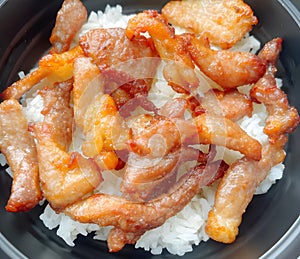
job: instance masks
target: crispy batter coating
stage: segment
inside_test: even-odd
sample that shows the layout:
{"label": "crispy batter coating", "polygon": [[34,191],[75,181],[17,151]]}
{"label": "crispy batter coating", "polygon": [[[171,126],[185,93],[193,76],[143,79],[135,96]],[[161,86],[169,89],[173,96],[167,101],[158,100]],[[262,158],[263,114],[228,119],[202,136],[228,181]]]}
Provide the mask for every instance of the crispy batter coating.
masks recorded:
{"label": "crispy batter coating", "polygon": [[251,31],[252,27],[257,24],[258,20],[253,14],[252,8],[241,0],[229,0],[225,1],[221,0],[184,0],[182,1],[169,1],[162,9],[162,13],[168,20],[171,24],[185,28],[197,34],[202,34],[206,35],[211,43],[224,49],[227,49],[231,47],[244,37],[247,32]]}
{"label": "crispy batter coating", "polygon": [[190,37],[189,35],[188,49],[193,60],[203,73],[225,89],[229,89],[248,84],[257,82],[264,74],[266,70],[266,64],[261,58],[253,54],[244,52],[235,52],[228,50],[214,50],[205,46],[201,37]]}
{"label": "crispy batter coating", "polygon": [[39,173],[36,148],[33,139],[28,130],[28,123],[22,112],[22,106],[15,100],[6,100],[0,104],[0,151],[4,154],[13,173],[13,182],[9,200],[6,206],[6,210],[12,212],[27,211],[35,207],[42,198],[42,195],[39,184]]}
{"label": "crispy batter coating", "polygon": [[235,150],[240,152],[246,156],[255,160],[260,160],[262,147],[260,143],[256,140],[248,135],[240,126],[227,118],[205,114],[201,114],[194,119],[194,122],[197,128],[198,133],[199,137],[199,143],[206,144],[213,144],[223,146],[225,146],[230,149]]}
{"label": "crispy batter coating", "polygon": [[[257,160],[261,160],[261,152],[262,146],[258,141],[248,135],[239,125],[227,118],[210,114],[203,113],[192,120],[183,120],[179,119],[173,120],[153,120],[152,124],[149,124],[139,135],[134,135],[128,142],[131,150],[141,156],[156,152],[157,156],[160,156],[183,144],[213,144],[226,147],[230,149],[238,151],[250,158]],[[151,137],[159,134],[160,138],[151,138]]]}
{"label": "crispy batter coating", "polygon": [[138,14],[129,20],[126,30],[126,34],[129,39],[133,40],[141,37],[141,33],[148,32],[152,39],[159,56],[167,62],[163,72],[165,78],[175,91],[182,93],[188,92],[199,85],[199,81],[194,71],[193,72],[194,65],[189,54],[186,50],[185,38],[179,37],[175,35],[174,28],[168,25],[168,21],[160,14],[154,10],[148,10]]}
{"label": "crispy batter coating", "polygon": [[84,57],[80,57],[75,60],[74,65],[74,80],[73,89],[74,119],[77,127],[83,129],[84,125],[84,117],[88,107],[93,99],[95,95],[102,91],[101,90],[102,83],[100,77],[100,71],[96,65],[91,62],[90,58]]}
{"label": "crispy batter coating", "polygon": [[282,147],[268,144],[263,149],[262,158],[260,161],[256,161],[246,158],[242,159],[231,165],[220,182],[216,193],[214,207],[209,213],[205,229],[207,234],[214,240],[225,243],[233,243],[238,233],[238,228],[242,220],[242,216],[253,197],[257,186],[264,180],[273,166],[283,161],[285,154]]}
{"label": "crispy batter coating", "polygon": [[269,142],[263,147],[261,160],[257,161],[248,158],[244,158],[232,164],[222,179],[216,193],[214,207],[209,213],[206,228],[207,234],[213,239],[220,242],[229,243],[233,242],[238,234],[238,228],[242,220],[242,216],[253,197],[257,186],[264,180],[272,167],[280,163],[284,160],[285,156],[284,146],[287,140],[286,134],[292,132],[299,123],[299,117],[295,108],[289,106],[286,96],[281,90],[276,87],[274,75],[276,71],[275,64],[281,49],[281,39],[277,38],[267,43],[259,54],[268,64],[268,69],[266,73],[253,87],[251,91],[251,96],[266,105],[268,114],[264,131],[269,137]]}
{"label": "crispy batter coating", "polygon": [[298,125],[300,121],[299,114],[295,107],[290,106],[288,100],[287,96],[282,90],[277,87],[275,78],[274,74],[275,74],[277,70],[275,66],[281,49],[282,39],[280,38],[276,38],[265,44],[265,45],[258,55],[261,57],[269,64],[269,68],[267,72],[252,88],[250,94],[252,99],[259,102],[264,103],[267,109],[269,115],[267,119],[266,124],[264,131],[269,137],[269,141],[273,143],[283,134],[289,133],[293,132]]}
{"label": "crispy batter coating", "polygon": [[114,169],[118,164],[118,160],[117,156],[114,151],[113,140],[113,132],[114,128],[120,126],[117,121],[118,113],[117,108],[113,99],[110,95],[99,93],[90,103],[88,107],[84,116],[83,131],[86,137],[86,138],[82,145],[82,150],[84,155],[92,158],[96,158],[95,162],[100,162],[101,168],[104,164],[105,168]]}
{"label": "crispy batter coating", "polygon": [[86,9],[80,0],[65,0],[62,5],[61,9],[58,11],[55,24],[51,34],[50,41],[52,45],[51,53],[61,53],[65,51],[69,50],[72,41],[77,32],[78,32],[87,19],[87,11]]}
{"label": "crispy batter coating", "polygon": [[[128,235],[140,237],[145,231],[162,225],[166,219],[174,215],[182,209],[194,196],[204,186],[210,183],[219,170],[224,170],[223,166],[219,167],[219,163],[215,163],[207,166],[203,165],[194,169],[183,178],[180,185],[170,194],[162,196],[152,201],[141,203],[129,201],[123,198],[104,194],[95,194],[83,200],[77,202],[65,208],[63,212],[75,220],[84,223],[94,223],[103,226],[114,226]],[[111,252],[119,251],[128,241],[122,234],[117,239],[109,238],[108,246]]]}
{"label": "crispy batter coating", "polygon": [[32,125],[31,128],[37,140],[37,149],[39,165],[41,187],[44,195],[52,207],[57,211],[59,211],[66,206],[76,201],[92,191],[97,187],[102,180],[99,170],[94,161],[85,158],[76,152],[70,154],[67,152],[72,136],[72,128],[73,112],[70,106],[70,93],[72,89],[73,81],[70,80],[65,82],[55,84],[53,87],[49,87],[45,89],[41,93],[45,101],[45,105],[43,111],[45,117],[43,122]]}
{"label": "crispy batter coating", "polygon": [[147,95],[152,83],[159,62],[156,51],[151,40],[144,37],[131,41],[126,37],[124,29],[118,28],[112,28],[110,29],[95,29],[88,32],[80,38],[80,45],[84,51],[85,55],[92,58],[93,62],[100,68],[103,77],[104,91],[113,97],[119,109],[127,103],[131,99],[141,95]]}
{"label": "crispy batter coating", "polygon": [[61,82],[70,79],[73,75],[73,64],[75,59],[83,54],[83,50],[79,47],[75,47],[69,51],[59,54],[49,54],[44,56],[40,59],[38,69],[34,70],[27,75],[23,78],[15,82],[1,93],[0,97],[4,99],[17,99],[21,98],[23,94],[30,90],[35,85],[45,78],[50,75],[55,77],[56,82]]}
{"label": "crispy batter coating", "polygon": [[194,108],[194,113],[196,116],[198,112],[203,113],[203,111],[209,114],[213,114],[218,116],[222,116],[233,121],[237,121],[245,116],[251,117],[252,115],[253,108],[251,99],[244,94],[240,93],[235,89],[224,92],[217,90],[211,90],[204,94],[205,97],[199,98],[199,106]]}
{"label": "crispy batter coating", "polygon": [[[127,38],[125,34],[125,30],[120,28],[113,28],[109,29],[94,29],[89,31],[84,35],[80,39],[80,45],[84,51],[85,55],[91,57],[101,70],[113,66],[117,67],[123,63],[130,60],[134,61],[135,59],[149,57],[153,57],[157,56],[154,48],[153,48],[151,40],[144,37],[142,37],[137,40],[131,41]],[[129,70],[126,71],[130,76],[130,67],[127,67]],[[125,63],[128,65],[131,63]]]}

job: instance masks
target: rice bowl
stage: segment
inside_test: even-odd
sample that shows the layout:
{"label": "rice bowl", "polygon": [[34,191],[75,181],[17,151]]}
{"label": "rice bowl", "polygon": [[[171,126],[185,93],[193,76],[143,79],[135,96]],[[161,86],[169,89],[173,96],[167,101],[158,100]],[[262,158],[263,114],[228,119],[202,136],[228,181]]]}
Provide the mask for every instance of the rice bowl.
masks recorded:
{"label": "rice bowl", "polygon": [[[206,240],[207,237],[205,235],[203,229],[192,230],[192,233],[186,238],[193,241],[188,241],[184,249],[175,250],[173,244],[175,244],[175,248],[177,246],[175,242],[178,240],[171,241],[171,246],[169,248],[166,244],[168,250],[172,253],[181,255],[186,252],[190,250],[193,242],[196,244],[202,240],[200,239]],[[207,211],[211,205],[212,197],[209,193],[213,190],[205,190],[204,197],[199,197],[199,201],[193,201],[196,205],[185,209],[185,215],[181,215],[182,218],[189,214],[189,210],[193,209],[193,207],[201,206],[204,210],[203,214],[207,213]],[[150,249],[153,254],[160,253],[164,245],[152,243],[153,237],[149,234],[144,238],[151,241],[138,241],[141,243],[137,243],[137,246],[142,246],[146,249]],[[282,164],[275,169],[272,177],[270,177],[268,185],[272,184],[275,180],[281,178]],[[88,226],[82,229],[80,225],[80,227],[73,229],[76,235],[77,232],[84,234],[88,233],[90,231],[96,231],[95,226]],[[240,122],[245,125],[245,127],[249,126],[250,128],[254,126],[248,121],[244,121]],[[262,126],[260,119],[264,117],[263,111],[262,115],[257,117],[257,124]],[[72,245],[74,232],[73,234],[66,238],[71,245]],[[258,192],[265,192],[268,188],[267,184],[266,186],[262,186]],[[65,234],[66,231],[62,222],[61,227],[63,228],[58,232]],[[200,238],[195,236],[193,232],[197,232],[198,230],[201,234]],[[44,215],[48,215],[52,213],[47,207]],[[200,222],[205,220],[205,216],[202,218],[194,219]],[[58,222],[58,220],[65,221],[69,221],[66,219],[57,219],[57,218],[53,220]],[[100,232],[98,237],[102,239],[104,234]],[[48,223],[50,226],[55,227],[55,223]],[[171,238],[169,237],[168,238],[162,237],[162,240]],[[171,229],[172,224],[171,222],[169,227]],[[157,236],[157,232],[152,235]],[[167,230],[166,235],[170,232]],[[168,229],[168,225],[164,227]],[[179,226],[179,231],[182,231]],[[182,226],[184,229],[184,222]],[[67,232],[72,232],[71,230]],[[95,15],[92,16],[95,18]],[[97,232],[96,237],[98,236]]]}

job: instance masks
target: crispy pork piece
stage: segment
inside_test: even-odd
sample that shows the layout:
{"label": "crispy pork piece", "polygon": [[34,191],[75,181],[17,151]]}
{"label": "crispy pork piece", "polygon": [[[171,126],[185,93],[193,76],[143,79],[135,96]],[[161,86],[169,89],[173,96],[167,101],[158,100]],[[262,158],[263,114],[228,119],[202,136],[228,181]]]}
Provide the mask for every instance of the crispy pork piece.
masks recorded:
{"label": "crispy pork piece", "polygon": [[[158,113],[160,116],[154,117],[147,115],[141,115],[130,119],[129,126],[132,132],[132,136],[139,138],[140,134],[144,136],[141,140],[148,144],[147,137],[150,137],[152,142],[150,149],[150,153],[144,156],[130,151],[125,167],[121,186],[121,190],[125,198],[136,201],[148,201],[162,194],[167,193],[176,182],[178,169],[181,164],[187,161],[192,161],[202,163],[206,163],[214,153],[214,148],[207,154],[195,149],[187,147],[180,141],[180,135],[174,137],[173,132],[181,134],[176,127],[172,119],[184,117],[184,113],[187,106],[187,101],[182,98],[177,98],[168,101],[164,106],[159,109]],[[147,130],[150,130],[150,134],[143,135]]]}
{"label": "crispy pork piece", "polygon": [[[118,130],[118,131],[122,131],[123,127],[119,130],[116,128],[123,126],[118,123],[119,117],[117,108],[113,99],[110,95],[99,92],[95,97],[90,103],[84,115],[83,132],[86,138],[82,145],[82,150],[84,155],[88,157],[95,158],[95,161],[99,163],[103,169],[106,168],[114,169],[118,164],[118,159],[117,155],[114,150],[114,132]],[[125,134],[126,128],[124,128],[124,136]]]}
{"label": "crispy pork piece", "polygon": [[[157,57],[156,51],[153,47],[153,44],[151,40],[144,37],[131,41],[126,37],[125,30],[120,28],[102,29],[92,29],[82,36],[81,36],[79,44],[84,51],[85,55],[92,58],[95,64],[97,64],[101,71],[102,71],[106,68],[114,67],[116,69],[120,68],[124,72],[131,76],[136,74],[136,68],[143,77],[146,74],[151,74],[156,72],[156,67],[152,67],[153,64],[145,59],[144,67],[139,67],[135,66],[134,62],[141,58],[146,58]],[[127,70],[121,66],[125,62]]]}
{"label": "crispy pork piece", "polygon": [[266,64],[261,58],[254,54],[243,52],[235,52],[228,50],[213,50],[204,45],[202,37],[191,37],[189,34],[189,38],[187,41],[187,48],[193,60],[203,73],[218,84],[225,90],[235,88],[243,85],[255,83],[263,76],[266,71]]}
{"label": "crispy pork piece", "polygon": [[148,10],[140,13],[131,18],[128,23],[126,30],[127,37],[131,40],[138,39],[142,38],[141,33],[149,32],[152,39],[156,49],[160,56],[160,57],[164,59],[176,61],[187,66],[187,67],[194,68],[194,66],[190,58],[189,54],[185,51],[183,39],[175,37],[175,32],[174,28],[168,25],[168,21],[160,14],[155,10]]}
{"label": "crispy pork piece", "polygon": [[[176,183],[176,170],[179,164],[180,155],[180,151],[170,153],[160,158],[154,158],[150,156],[143,157],[136,154],[132,152],[129,154],[122,180],[121,187],[122,196],[127,199],[133,201],[140,201],[138,202],[148,201],[159,196],[164,193],[167,193],[170,188]],[[195,156],[196,159],[196,153]]]}
{"label": "crispy pork piece", "polygon": [[181,1],[169,1],[162,9],[162,13],[168,20],[172,24],[184,28],[197,34],[202,34],[206,35],[211,43],[224,49],[227,49],[231,47],[244,37],[247,32],[251,31],[253,26],[257,24],[258,20],[254,15],[251,7],[241,0],[229,0],[225,1],[221,0],[185,0]]}
{"label": "crispy pork piece", "polygon": [[264,131],[269,137],[269,141],[275,143],[279,139],[282,134],[291,133],[296,129],[300,121],[298,112],[295,107],[290,106],[288,101],[287,96],[282,90],[278,88],[276,84],[275,78],[272,74],[268,73],[258,81],[258,83],[253,86],[251,90],[251,97],[256,101],[264,103],[266,107],[269,114],[266,121],[266,125]]}
{"label": "crispy pork piece", "polygon": [[28,123],[22,112],[22,107],[17,101],[12,99],[13,100],[6,100],[0,104],[0,151],[4,154],[13,173],[13,181],[10,198],[6,206],[6,210],[12,212],[28,211],[37,205],[42,198],[39,182],[39,172],[36,149],[33,138],[28,130]]}
{"label": "crispy pork piece", "polygon": [[[176,184],[178,176],[178,170],[179,166],[188,161],[194,161],[194,163],[206,164],[214,158],[214,152],[213,148],[209,153],[204,153],[194,148],[182,147],[171,153],[169,153],[162,157],[158,157],[154,158],[150,156],[143,157],[134,153],[130,153],[125,168],[121,185],[121,190],[124,198],[134,201],[149,201],[158,197],[163,194],[169,193]],[[220,174],[214,181],[220,177]]]}
{"label": "crispy pork piece", "polygon": [[264,180],[273,166],[283,161],[285,156],[285,154],[282,146],[267,144],[263,149],[261,161],[256,161],[246,158],[244,158],[231,165],[221,180],[216,193],[214,207],[209,213],[206,225],[206,233],[213,239],[219,242],[228,243],[234,242],[238,233],[238,228],[242,220],[242,216],[253,197],[257,186]]}
{"label": "crispy pork piece", "polygon": [[138,14],[129,20],[126,30],[127,37],[132,40],[142,38],[141,33],[148,32],[152,39],[159,56],[166,62],[163,72],[165,78],[174,90],[181,93],[188,93],[199,85],[199,80],[193,69],[194,65],[189,54],[186,50],[185,45],[185,38],[177,37],[173,27],[169,26],[168,21],[160,14],[154,10],[149,10]]}
{"label": "crispy pork piece", "polygon": [[70,79],[73,75],[73,68],[74,60],[79,56],[83,55],[83,50],[79,47],[75,47],[69,51],[59,54],[48,54],[44,56],[40,59],[38,69],[34,70],[19,80],[15,82],[3,91],[0,95],[1,98],[6,99],[18,99],[22,97],[22,95],[28,91],[37,84],[47,77],[51,75],[51,77],[55,78],[56,82],[61,82]]}
{"label": "crispy pork piece", "polygon": [[184,119],[185,111],[188,109],[189,105],[188,100],[187,100],[183,98],[176,98],[168,100],[160,109],[159,108],[158,114],[162,116],[164,116],[171,119],[178,118]]}
{"label": "crispy pork piece", "polygon": [[51,125],[53,130],[52,134],[58,146],[62,149],[67,150],[71,144],[72,138],[73,110],[70,106],[70,97],[71,91],[73,87],[73,81],[72,79],[61,83],[57,83],[50,87],[46,87],[38,92],[42,96],[44,103],[44,107],[41,112],[44,116],[44,123]]}
{"label": "crispy pork piece", "polygon": [[[258,141],[251,137],[236,123],[224,117],[204,113],[191,120],[185,120],[177,119],[172,121],[168,120],[153,120],[153,122],[138,135],[134,135],[128,142],[131,150],[136,153],[143,156],[155,152],[160,156],[183,144],[213,144],[227,147],[227,148],[238,151],[246,156],[255,160],[260,160],[262,146]],[[156,134],[160,135],[160,139],[154,138],[150,138]]]}
{"label": "crispy pork piece", "polygon": [[164,76],[173,89],[179,91],[175,85],[184,90],[190,92],[199,85],[199,80],[193,69],[194,67],[193,60],[203,73],[222,87],[226,89],[256,82],[266,71],[265,63],[260,58],[253,54],[242,52],[234,52],[227,50],[214,50],[210,48],[205,37],[188,33],[176,36],[174,30],[175,29],[170,26],[165,18],[156,11],[151,10],[140,13],[129,20],[126,30],[126,34],[130,40],[140,36],[141,32],[148,32],[153,40],[155,46],[161,58],[173,61],[166,64],[164,71]]}
{"label": "crispy pork piece", "polygon": [[281,39],[277,38],[267,43],[259,54],[268,64],[268,68],[266,74],[252,87],[251,96],[262,102],[266,106],[268,113],[264,130],[269,138],[269,142],[263,146],[261,160],[257,161],[248,158],[244,158],[231,165],[222,179],[216,193],[214,207],[209,213],[206,228],[207,234],[213,239],[220,242],[229,243],[234,242],[238,233],[238,228],[242,220],[242,216],[253,197],[257,186],[265,179],[272,167],[280,163],[284,160],[285,156],[284,146],[287,140],[287,133],[291,133],[299,123],[299,117],[295,108],[290,107],[285,94],[279,89],[276,86],[274,74],[277,70],[275,66],[279,54],[281,49]]}
{"label": "crispy pork piece", "polygon": [[281,89],[277,87],[275,78],[275,74],[277,70],[275,66],[280,52],[281,51],[282,39],[280,38],[275,38],[269,42],[268,41],[258,55],[265,60],[269,64],[269,68],[265,75],[252,87],[250,94],[252,99],[258,102],[265,104],[267,111],[269,115],[267,119],[266,124],[264,131],[269,137],[269,141],[273,143],[283,134],[289,133],[293,132],[298,125],[300,121],[299,114],[295,107],[290,106],[288,100],[287,96]]}
{"label": "crispy pork piece", "polygon": [[204,144],[213,144],[227,147],[227,148],[238,151],[245,155],[247,157],[256,160],[261,160],[261,155],[262,147],[260,143],[255,139],[251,137],[237,124],[227,118],[205,114],[201,114],[194,119],[195,124],[198,132],[199,139],[199,143]]}
{"label": "crispy pork piece", "polygon": [[100,78],[100,71],[96,65],[91,62],[90,58],[86,57],[80,57],[75,60],[74,65],[74,82],[73,87],[74,119],[76,126],[82,129],[84,128],[84,117],[87,110],[94,97],[103,91],[102,82]]}
{"label": "crispy pork piece", "polygon": [[217,90],[211,90],[205,93],[203,97],[199,98],[199,106],[194,108],[194,114],[196,117],[198,112],[200,112],[199,116],[204,110],[206,113],[224,117],[233,121],[237,121],[245,116],[251,117],[252,115],[253,108],[251,99],[244,94],[240,93],[236,89],[232,89],[225,92]]}
{"label": "crispy pork piece", "polygon": [[44,100],[44,108],[42,112],[45,117],[43,122],[30,125],[37,141],[37,149],[39,165],[41,187],[44,195],[52,207],[57,211],[85,196],[96,188],[102,180],[100,172],[95,162],[90,159],[85,158],[77,152],[68,153],[68,149],[71,141],[72,135],[73,112],[70,106],[70,95],[74,81],[70,80],[69,81],[58,83],[46,89],[42,90],[41,94]]}
{"label": "crispy pork piece", "polygon": [[128,141],[129,146],[132,151],[142,156],[150,154],[154,157],[161,157],[171,152],[183,144],[181,133],[176,125],[176,121],[171,120],[168,118],[159,116],[155,116],[150,119],[148,124],[145,126],[140,134],[133,134],[133,138]]}
{"label": "crispy pork piece", "polygon": [[[214,163],[206,166],[202,165],[194,169],[182,178],[178,186],[172,193],[164,195],[152,201],[140,203],[136,202],[132,202],[120,197],[104,194],[95,194],[87,198],[77,202],[65,208],[63,212],[72,218],[82,223],[94,223],[103,226],[113,226],[123,232],[125,235],[114,235],[115,230],[109,235],[117,238],[108,238],[108,245],[111,252],[119,251],[127,243],[132,243],[146,231],[164,224],[165,220],[179,212],[200,190],[204,186],[210,183],[214,176],[224,169],[219,163]],[[129,241],[129,236],[133,237]]]}
{"label": "crispy pork piece", "polygon": [[69,50],[72,41],[74,37],[80,29],[87,19],[87,11],[83,4],[82,4],[80,0],[65,0],[60,10],[58,11],[55,24],[51,34],[50,41],[52,45],[51,53],[61,53],[65,51]]}
{"label": "crispy pork piece", "polygon": [[157,69],[157,66],[160,61],[157,57],[156,51],[151,40],[144,37],[131,41],[126,37],[124,29],[118,28],[114,28],[110,29],[95,29],[88,32],[80,38],[80,45],[84,51],[85,55],[92,58],[93,62],[98,66],[101,72],[104,88],[104,92],[111,95],[114,99],[118,108],[119,109],[127,103],[130,99],[133,99],[140,95],[147,95],[150,88]]}

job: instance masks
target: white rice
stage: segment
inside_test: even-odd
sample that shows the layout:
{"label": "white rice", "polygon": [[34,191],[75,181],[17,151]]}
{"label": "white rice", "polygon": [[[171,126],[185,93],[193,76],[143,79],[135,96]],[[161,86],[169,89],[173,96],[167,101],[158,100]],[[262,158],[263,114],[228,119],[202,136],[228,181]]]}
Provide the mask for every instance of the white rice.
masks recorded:
{"label": "white rice", "polygon": [[[146,232],[137,242],[135,248],[142,248],[156,255],[161,253],[164,248],[170,253],[176,255],[183,255],[187,252],[192,251],[192,246],[209,239],[204,229],[208,213],[212,207],[214,202],[214,196],[217,186],[217,182],[212,186],[203,188],[201,192],[196,196],[192,200],[184,209],[175,216],[169,219],[160,227]],[[75,221],[61,213],[57,214],[48,205],[40,218],[48,229],[53,229],[57,228],[56,232],[69,246],[74,246],[74,241],[79,234],[86,236],[89,233],[94,233],[94,239],[105,240],[111,227],[100,227],[94,224],[83,224]],[[122,10],[121,6],[112,7],[107,6],[104,12],[91,12],[88,21],[82,28],[79,34],[80,35],[93,28],[126,27],[129,17],[122,14]],[[254,104],[254,115],[250,118],[246,116],[239,122],[242,128],[250,135],[258,140],[263,144],[269,141],[263,131],[267,114],[264,105],[258,105]],[[178,95],[162,80],[158,80],[149,94],[149,98],[154,101],[157,106],[161,106],[167,99]],[[24,101],[24,113],[29,121],[39,121],[43,119],[40,113],[43,106],[42,98],[38,95]],[[100,186],[97,191],[110,194],[120,195],[119,186],[121,179],[110,172],[103,172],[104,181]],[[279,164],[272,168],[269,175],[256,190],[256,194],[261,194],[267,192],[271,185],[281,178],[284,168],[284,164]],[[237,50],[256,52],[260,47],[259,42],[252,36],[245,38],[232,49]],[[242,156],[239,153],[225,148],[222,153],[226,162],[232,163]],[[0,164],[6,164],[2,156],[0,153]],[[240,91],[248,91],[249,87],[240,87]],[[79,35],[73,43],[77,44]],[[160,99],[156,99],[159,95]]]}

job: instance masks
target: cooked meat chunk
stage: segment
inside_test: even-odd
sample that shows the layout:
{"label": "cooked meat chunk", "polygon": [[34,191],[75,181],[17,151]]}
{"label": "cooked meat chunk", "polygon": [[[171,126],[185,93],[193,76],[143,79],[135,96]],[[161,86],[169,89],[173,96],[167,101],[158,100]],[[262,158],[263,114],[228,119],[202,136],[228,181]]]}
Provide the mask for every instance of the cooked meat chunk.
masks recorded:
{"label": "cooked meat chunk", "polygon": [[78,32],[87,19],[87,11],[86,9],[80,0],[64,0],[61,9],[58,11],[54,28],[53,27],[52,33],[50,39],[52,46],[51,53],[61,53],[65,51],[69,50],[72,41],[77,32]]}
{"label": "cooked meat chunk", "polygon": [[6,206],[6,210],[12,212],[28,211],[37,205],[42,198],[42,195],[39,184],[39,172],[36,149],[33,138],[28,130],[28,123],[22,112],[22,106],[15,100],[6,100],[0,104],[0,151],[4,154],[13,173],[13,181],[10,198]]}
{"label": "cooked meat chunk", "polygon": [[182,1],[170,1],[162,8],[162,13],[168,20],[172,24],[184,28],[197,34],[202,34],[206,35],[211,43],[224,49],[230,48],[243,38],[245,34],[251,30],[252,26],[256,25],[258,21],[256,17],[254,16],[250,6],[249,6],[241,0],[231,0],[227,1],[219,0],[184,0]]}
{"label": "cooked meat chunk", "polygon": [[45,117],[43,122],[33,124],[31,128],[37,140],[37,147],[40,175],[40,181],[42,190],[45,197],[53,208],[57,211],[85,196],[96,188],[102,180],[102,178],[98,168],[94,161],[85,158],[77,152],[69,154],[68,150],[71,140],[72,134],[73,112],[70,106],[70,95],[74,81],[70,80],[69,81],[58,83],[53,86],[43,90],[41,93],[44,99],[45,106],[42,111]]}
{"label": "cooked meat chunk", "polygon": [[219,170],[224,170],[224,167],[220,167],[218,162],[207,166],[203,165],[196,168],[190,172],[180,181],[179,186],[170,194],[164,195],[152,201],[142,203],[132,202],[120,197],[103,194],[95,194],[83,200],[77,202],[65,208],[63,212],[75,220],[84,223],[94,223],[103,226],[114,226],[122,231],[126,233],[127,239],[122,235],[115,239],[109,238],[109,249],[113,252],[119,251],[127,242],[132,243],[127,241],[128,235],[138,237],[148,230],[162,225],[166,219],[174,215],[182,209],[194,196],[204,186],[210,183]]}
{"label": "cooked meat chunk", "polygon": [[235,52],[228,50],[214,50],[203,45],[203,39],[198,37],[191,37],[187,47],[193,60],[203,73],[225,89],[231,89],[240,86],[257,82],[264,74],[266,70],[265,62],[259,57],[253,54],[244,52]]}

